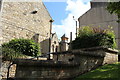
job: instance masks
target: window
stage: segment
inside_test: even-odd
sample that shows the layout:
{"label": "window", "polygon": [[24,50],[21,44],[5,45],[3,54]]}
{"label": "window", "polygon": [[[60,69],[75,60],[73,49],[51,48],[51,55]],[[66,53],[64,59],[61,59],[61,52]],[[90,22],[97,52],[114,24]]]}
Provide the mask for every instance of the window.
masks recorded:
{"label": "window", "polygon": [[35,14],[39,11],[34,10],[36,11],[31,12],[31,14]]}

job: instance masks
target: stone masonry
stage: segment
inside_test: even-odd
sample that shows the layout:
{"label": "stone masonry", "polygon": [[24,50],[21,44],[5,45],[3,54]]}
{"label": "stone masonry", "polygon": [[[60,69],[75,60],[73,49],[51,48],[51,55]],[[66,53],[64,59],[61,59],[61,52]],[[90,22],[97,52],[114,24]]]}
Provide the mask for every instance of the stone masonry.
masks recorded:
{"label": "stone masonry", "polygon": [[[39,60],[21,59],[17,59],[12,62],[17,65],[15,73],[15,77],[13,77],[17,80],[47,80],[45,79],[54,80],[70,80],[75,77],[82,74],[87,72],[100,66],[105,64],[109,64],[114,63],[118,61],[118,51],[116,50],[111,49],[103,47],[95,47],[97,48],[92,48],[82,49],[70,51],[62,52],[52,53],[53,55],[53,60],[49,60],[45,61]],[[11,77],[10,75],[9,77]]]}
{"label": "stone masonry", "polygon": [[[9,61],[2,61],[2,62],[1,66],[3,67],[0,67],[1,70],[0,79],[3,78],[1,79],[6,79],[7,77],[8,72],[8,68],[10,65],[11,64],[13,63]],[[10,77],[14,77],[15,75],[16,68],[16,64],[15,64],[13,65],[12,65],[9,70],[9,75]]]}
{"label": "stone masonry", "polygon": [[[34,2],[36,1],[32,2],[3,2],[2,11],[2,36],[3,38],[2,43],[7,42],[12,39],[17,38],[26,38],[33,39],[37,42],[39,43],[41,42],[41,49],[42,53],[46,53],[49,52],[49,43],[43,44],[42,43],[43,40],[49,39],[50,35],[50,29],[51,25],[50,20],[52,20],[52,19],[47,10],[45,6],[41,0],[38,1],[40,2]],[[43,50],[42,47],[43,47],[46,46],[45,50],[44,48]]]}
{"label": "stone masonry", "polygon": [[59,48],[59,41],[56,33],[54,33],[52,34],[51,45],[51,52],[59,52],[60,51]]}

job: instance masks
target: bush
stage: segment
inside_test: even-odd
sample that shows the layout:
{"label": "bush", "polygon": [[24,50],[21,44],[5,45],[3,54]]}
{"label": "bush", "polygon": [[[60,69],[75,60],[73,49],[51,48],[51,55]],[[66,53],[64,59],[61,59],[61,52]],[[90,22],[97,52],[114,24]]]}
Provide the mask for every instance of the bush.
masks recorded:
{"label": "bush", "polygon": [[87,26],[83,27],[79,30],[79,32],[78,37],[81,37],[93,35],[93,29],[91,27]]}
{"label": "bush", "polygon": [[20,52],[25,55],[32,56],[36,56],[40,55],[40,49],[39,45],[32,40],[28,39],[14,39],[10,41],[11,42],[5,43],[1,46],[3,47],[8,48],[10,48],[17,52]]}
{"label": "bush", "polygon": [[8,60],[12,60],[16,58],[26,58],[27,56],[22,54],[19,52],[17,52],[10,48],[2,47],[2,57],[3,61]]}
{"label": "bush", "polygon": [[98,28],[94,28],[86,26],[84,27],[82,27],[79,31],[78,37],[72,42],[72,49],[88,48],[91,47],[102,46],[110,48],[116,48],[115,37],[114,32],[113,32],[109,29],[101,30],[103,29]]}

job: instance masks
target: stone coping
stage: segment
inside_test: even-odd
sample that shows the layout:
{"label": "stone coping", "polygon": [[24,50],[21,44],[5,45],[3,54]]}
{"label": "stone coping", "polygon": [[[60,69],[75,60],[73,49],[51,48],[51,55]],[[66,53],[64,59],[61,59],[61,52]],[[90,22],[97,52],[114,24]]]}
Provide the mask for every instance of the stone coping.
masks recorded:
{"label": "stone coping", "polygon": [[108,52],[112,52],[116,53],[120,52],[116,49],[108,48],[103,46],[99,46],[101,47],[96,47],[88,48],[84,48],[79,50],[86,51],[91,51],[102,50]]}
{"label": "stone coping", "polygon": [[53,52],[49,54],[65,54],[72,53],[72,51],[63,51],[61,52]]}
{"label": "stone coping", "polygon": [[36,67],[34,66],[38,67],[36,66],[40,67],[44,66],[45,67],[74,67],[79,65],[80,64],[73,62],[75,63],[65,62],[60,61],[46,60],[47,61],[41,60],[37,60],[23,59],[14,59],[13,62],[13,64],[16,64],[20,66],[20,65],[25,66],[32,66]]}
{"label": "stone coping", "polygon": [[75,53],[73,54],[78,56],[79,55],[87,56],[100,57],[105,57],[106,53],[104,52],[94,52],[96,51],[91,52],[78,50],[75,50],[71,52]]}
{"label": "stone coping", "polygon": [[60,54],[70,54],[79,53],[77,52],[81,53],[80,52],[84,53],[88,53],[89,50],[89,54],[91,52],[93,52],[101,50],[106,52],[110,52],[114,54],[117,54],[119,51],[115,49],[109,48],[107,48],[102,46],[100,47],[96,47],[88,48],[78,49],[69,51],[59,52],[49,53],[52,54],[57,54],[55,55]]}

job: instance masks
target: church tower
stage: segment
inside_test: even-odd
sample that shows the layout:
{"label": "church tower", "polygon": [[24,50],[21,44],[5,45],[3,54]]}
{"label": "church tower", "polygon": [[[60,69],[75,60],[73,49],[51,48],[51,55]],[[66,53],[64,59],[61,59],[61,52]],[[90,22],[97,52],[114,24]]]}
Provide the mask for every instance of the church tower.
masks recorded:
{"label": "church tower", "polygon": [[67,51],[69,46],[68,45],[68,37],[65,36],[65,33],[61,38],[60,47],[60,51]]}

